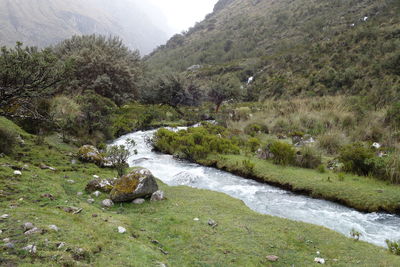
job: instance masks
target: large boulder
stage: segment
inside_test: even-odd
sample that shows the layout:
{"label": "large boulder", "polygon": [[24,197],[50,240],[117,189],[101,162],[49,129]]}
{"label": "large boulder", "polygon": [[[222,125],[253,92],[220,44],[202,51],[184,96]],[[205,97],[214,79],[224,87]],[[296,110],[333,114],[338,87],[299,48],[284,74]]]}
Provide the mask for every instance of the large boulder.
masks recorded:
{"label": "large boulder", "polygon": [[94,163],[99,166],[102,166],[104,163],[104,159],[103,157],[96,147],[89,145],[85,145],[81,147],[80,147],[78,151],[78,156],[81,161],[85,162]]}
{"label": "large boulder", "polygon": [[151,197],[153,193],[158,190],[158,186],[156,181],[154,177],[150,171],[143,168],[139,168],[132,171],[128,174],[117,180],[115,184],[113,189],[110,194],[110,198],[115,202],[124,202],[133,201],[134,199],[141,198]]}

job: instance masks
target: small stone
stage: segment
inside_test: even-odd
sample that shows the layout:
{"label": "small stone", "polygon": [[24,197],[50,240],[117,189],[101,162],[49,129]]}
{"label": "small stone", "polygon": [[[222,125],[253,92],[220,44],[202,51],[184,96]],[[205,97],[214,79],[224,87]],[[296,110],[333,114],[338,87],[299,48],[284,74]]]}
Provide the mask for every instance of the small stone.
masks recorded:
{"label": "small stone", "polygon": [[77,160],[73,159],[72,161],[71,159],[71,164],[74,165],[78,164],[77,163]]}
{"label": "small stone", "polygon": [[320,255],[320,251],[317,251],[316,254],[319,255]]}
{"label": "small stone", "polygon": [[24,198],[20,198],[19,200],[20,202],[24,200]]}
{"label": "small stone", "polygon": [[7,214],[3,214],[0,218],[1,219],[8,219],[9,217],[9,215]]}
{"label": "small stone", "polygon": [[112,207],[114,205],[113,201],[109,199],[106,199],[102,201],[101,204],[103,207]]}
{"label": "small stone", "polygon": [[4,231],[0,230],[0,234],[4,233],[2,232]]}
{"label": "small stone", "polygon": [[31,253],[36,253],[37,249],[35,245],[29,245],[25,247],[22,249]]}
{"label": "small stone", "polygon": [[18,170],[15,170],[14,173],[14,175],[19,176],[23,175],[22,174],[22,172]]}
{"label": "small stone", "polygon": [[195,221],[199,221],[201,219],[197,218],[192,219]]}
{"label": "small stone", "polygon": [[30,235],[38,233],[42,232],[41,231],[39,228],[35,227],[23,233],[26,235]]}
{"label": "small stone", "polygon": [[10,238],[4,238],[3,241],[5,243],[10,242]]}
{"label": "small stone", "polygon": [[214,228],[217,226],[218,226],[218,222],[217,224],[214,220],[210,219],[208,221],[208,225]]}
{"label": "small stone", "polygon": [[49,225],[49,229],[57,232],[59,231],[59,228],[55,225]]}
{"label": "small stone", "polygon": [[93,175],[93,178],[97,179],[101,178],[97,175]]}
{"label": "small stone", "polygon": [[75,181],[71,179],[66,181],[69,183],[72,184],[76,183],[75,182]]}
{"label": "small stone", "polygon": [[118,228],[118,232],[122,234],[125,233],[126,233],[126,229],[123,227],[119,226]]}
{"label": "small stone", "polygon": [[94,218],[97,218],[99,216],[96,214],[92,214],[93,219]]}
{"label": "small stone", "polygon": [[131,203],[135,204],[140,205],[144,203],[145,203],[145,199],[141,198],[137,198],[139,199],[136,199]]}
{"label": "small stone", "polygon": [[279,260],[279,257],[274,255],[268,255],[270,256],[266,256],[266,259],[271,262],[275,262]]}
{"label": "small stone", "polygon": [[161,201],[165,199],[165,196],[163,191],[159,190],[155,192],[154,192],[151,197],[151,201]]}
{"label": "small stone", "polygon": [[57,244],[57,249],[60,249],[64,247],[65,246],[65,242],[61,242]]}
{"label": "small stone", "polygon": [[102,194],[100,193],[102,192],[96,191],[92,194],[96,197],[98,197]]}
{"label": "small stone", "polygon": [[7,243],[3,246],[8,249],[14,249],[15,247],[14,243],[10,242]]}
{"label": "small stone", "polygon": [[86,201],[90,204],[92,204],[96,201],[95,200],[91,198]]}
{"label": "small stone", "polygon": [[31,222],[27,222],[23,224],[23,228],[25,232],[26,231],[30,230],[34,228],[34,226]]}
{"label": "small stone", "polygon": [[83,194],[83,192],[77,192],[77,196],[82,196]]}
{"label": "small stone", "polygon": [[325,264],[325,259],[321,258],[318,258],[318,257],[314,259],[314,262],[321,264]]}

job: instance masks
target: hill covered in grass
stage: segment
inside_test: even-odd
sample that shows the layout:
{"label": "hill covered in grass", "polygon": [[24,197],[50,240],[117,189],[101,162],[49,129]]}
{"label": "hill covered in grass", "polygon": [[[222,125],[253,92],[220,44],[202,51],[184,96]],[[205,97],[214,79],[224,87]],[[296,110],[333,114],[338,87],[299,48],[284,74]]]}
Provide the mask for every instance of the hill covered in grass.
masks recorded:
{"label": "hill covered in grass", "polygon": [[[10,215],[0,220],[1,237],[2,241],[0,265],[9,266],[52,266],[56,265],[73,266],[160,266],[164,264],[169,266],[263,266],[273,264],[273,266],[311,266],[318,250],[326,260],[326,266],[395,266],[399,264],[399,258],[390,254],[386,250],[361,241],[357,242],[325,228],[258,214],[250,210],[240,201],[219,193],[185,187],[169,187],[159,181],[160,187],[166,192],[168,199],[162,202],[152,203],[148,202],[142,205],[122,204],[106,209],[101,207],[100,202],[108,196],[104,194],[95,199],[95,203],[89,204],[86,199],[94,197],[85,193],[79,194],[94,174],[106,178],[114,177],[116,173],[109,169],[102,169],[92,164],[85,164],[73,161],[77,148],[63,143],[57,136],[51,136],[39,143],[38,137],[28,134],[6,119],[0,117],[0,125],[21,136],[24,141],[17,146],[13,155],[0,157],[0,205],[2,213]],[[41,233],[26,235],[22,226],[26,221],[41,229]],[[74,214],[64,211],[69,207],[83,208],[80,213]],[[22,249],[30,244],[36,246],[36,253],[31,253]],[[274,263],[267,261],[266,256],[276,255],[280,259]],[[54,167],[56,170],[38,168],[41,163]],[[209,218],[217,222],[218,226],[213,228],[208,225]],[[118,233],[118,226],[126,227],[127,232],[123,234]],[[14,175],[15,169],[21,169],[22,176]],[[58,231],[52,230],[49,225],[57,225]],[[12,247],[7,248],[5,243],[13,243]]]}
{"label": "hill covered in grass", "polygon": [[288,0],[277,1],[269,0],[252,1],[246,0],[218,1],[212,14],[185,33],[172,37],[165,45],[160,47],[147,58],[148,67],[155,72],[182,72],[194,65],[200,65],[194,74],[199,80],[232,72],[245,84],[250,76],[254,76],[255,81],[251,86],[247,86],[244,93],[249,100],[263,99],[268,97],[300,95],[305,96],[343,94],[358,94],[370,96],[372,102],[377,105],[398,99],[400,46],[399,40],[400,22],[399,2],[391,0],[349,0],[322,1]]}

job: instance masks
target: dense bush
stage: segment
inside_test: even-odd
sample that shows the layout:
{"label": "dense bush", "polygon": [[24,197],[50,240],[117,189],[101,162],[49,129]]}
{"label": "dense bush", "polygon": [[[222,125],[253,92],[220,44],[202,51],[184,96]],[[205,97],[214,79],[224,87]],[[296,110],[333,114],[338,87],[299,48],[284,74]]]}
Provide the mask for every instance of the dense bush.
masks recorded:
{"label": "dense bush", "polygon": [[343,170],[348,172],[352,172],[361,175],[367,175],[373,172],[374,168],[374,164],[370,160],[374,158],[374,154],[371,149],[366,147],[361,143],[354,143],[345,146],[341,148],[338,159],[343,165]]}
{"label": "dense bush", "polygon": [[229,139],[215,132],[223,130],[218,126],[207,125],[205,128],[204,126],[191,128],[177,132],[170,131],[165,129],[161,129],[157,131],[153,140],[153,146],[160,151],[166,153],[175,155],[179,157],[194,160],[202,159],[211,153],[225,154],[232,153],[239,153],[239,147]]}
{"label": "dense bush", "polygon": [[286,165],[292,164],[294,162],[295,158],[296,152],[292,145],[289,144],[284,142],[283,142],[276,141],[271,144],[270,149],[271,153],[274,155],[273,160],[275,164]]}
{"label": "dense bush", "polygon": [[249,138],[248,143],[248,147],[249,147],[251,152],[255,152],[260,148],[261,144],[260,140],[258,138],[252,137],[253,138]]}
{"label": "dense bush", "polygon": [[253,123],[248,125],[244,128],[244,132],[249,135],[253,137],[258,134],[263,133],[268,134],[269,132],[268,126],[261,124],[257,123]]}
{"label": "dense bush", "polygon": [[4,154],[8,155],[12,154],[17,143],[17,134],[14,132],[4,127],[0,127],[0,153],[4,153]]}
{"label": "dense bush", "polygon": [[340,149],[343,144],[343,137],[338,133],[329,133],[321,135],[318,138],[318,146],[326,151],[327,153],[332,155],[338,153]]}
{"label": "dense bush", "polygon": [[399,128],[400,126],[400,102],[396,102],[398,103],[395,103],[388,109],[385,120],[388,123],[393,127],[395,128]]}
{"label": "dense bush", "polygon": [[300,150],[298,155],[296,156],[295,165],[304,168],[315,169],[319,167],[322,163],[322,158],[320,153],[311,147],[305,146]]}

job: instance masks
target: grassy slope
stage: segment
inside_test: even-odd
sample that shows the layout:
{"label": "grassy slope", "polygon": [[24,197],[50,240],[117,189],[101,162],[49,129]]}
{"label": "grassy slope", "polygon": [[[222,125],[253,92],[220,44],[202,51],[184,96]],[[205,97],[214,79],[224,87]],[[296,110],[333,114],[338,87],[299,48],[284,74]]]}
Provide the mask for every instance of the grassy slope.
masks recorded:
{"label": "grassy slope", "polygon": [[[32,144],[33,137],[24,134],[26,146],[18,148],[17,154],[19,161],[6,157],[0,159],[0,211],[10,214],[10,218],[0,222],[1,239],[8,237],[16,243],[16,251],[0,249],[0,265],[15,264],[22,266],[86,265],[95,266],[156,266],[159,261],[172,266],[289,266],[293,264],[297,266],[311,266],[318,250],[327,261],[327,266],[399,266],[400,258],[389,254],[386,250],[363,242],[356,242],[330,230],[316,226],[258,214],[250,210],[240,201],[219,193],[182,187],[168,187],[160,182],[162,189],[166,191],[169,200],[158,203],[147,203],[142,206],[134,206],[130,204],[117,205],[110,209],[102,209],[99,204],[104,195],[97,199],[95,205],[86,204],[87,195],[77,196],[77,192],[81,191],[94,173],[103,177],[112,177],[115,173],[106,169],[100,169],[93,165],[79,163],[71,166],[69,153],[76,150],[60,143],[56,137],[47,139],[48,144],[40,146]],[[55,224],[60,228],[59,232],[48,231],[41,235],[24,236],[20,224],[30,221],[40,228],[46,229],[48,225]],[[12,169],[3,164],[19,165],[28,164],[29,168],[23,171],[22,177],[14,177]],[[74,206],[84,208],[81,214],[73,215],[65,212],[57,206]],[[39,248],[37,254],[33,256],[19,249],[29,244],[36,244]],[[279,255],[280,261],[272,264],[265,261],[265,255]],[[42,162],[57,168],[56,172],[35,167]],[[219,226],[213,229],[206,224],[210,217],[218,222]],[[39,197],[45,193],[51,193],[57,199],[53,201]],[[127,227],[128,233],[122,235],[117,233],[117,226]],[[67,242],[63,249],[55,249],[56,242]],[[7,124],[10,129],[15,127],[0,117],[0,125]],[[75,184],[67,184],[67,179],[76,180]],[[83,248],[84,253],[77,253],[78,248]],[[162,245],[154,244],[151,240],[157,240]],[[196,217],[200,218],[199,223],[192,220]],[[169,253],[165,255],[158,247]],[[91,217],[95,213],[99,217]]]}
{"label": "grassy slope", "polygon": [[[258,159],[254,157],[251,158],[239,155],[228,155],[226,156],[211,156],[206,160],[200,163],[210,165],[235,173],[250,177],[300,193],[304,193],[313,197],[335,201],[362,211],[372,212],[381,211],[386,211],[392,213],[400,213],[400,186],[391,184],[372,178],[362,177],[345,173],[343,182],[339,179],[338,175],[332,172],[321,173],[315,170],[305,169],[300,168],[279,166],[267,161]],[[250,174],[245,171],[241,164],[242,160],[249,160],[255,164],[254,173]]]}

